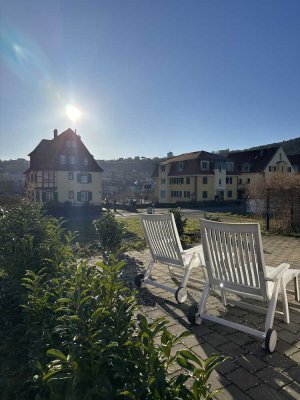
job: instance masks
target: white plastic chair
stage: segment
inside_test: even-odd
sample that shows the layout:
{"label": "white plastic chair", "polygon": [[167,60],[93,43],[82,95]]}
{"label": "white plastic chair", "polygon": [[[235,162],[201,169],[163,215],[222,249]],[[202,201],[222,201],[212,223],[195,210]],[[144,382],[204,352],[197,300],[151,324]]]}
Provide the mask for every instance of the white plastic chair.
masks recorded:
{"label": "white plastic chair", "polygon": [[[187,297],[187,292],[186,287],[192,268],[196,267],[203,266],[202,246],[200,245],[187,250],[183,250],[173,214],[170,213],[162,215],[141,215],[141,221],[145,236],[146,241],[149,247],[151,254],[151,260],[144,274],[138,274],[135,279],[135,282],[138,287],[144,287],[147,285],[152,285],[166,290],[174,294],[178,303],[183,303]],[[173,276],[173,268],[179,269],[183,274],[179,287],[175,288],[160,283],[151,279],[151,275],[153,268],[157,262],[168,266],[171,277]]]}
{"label": "white plastic chair", "polygon": [[[230,223],[222,223],[202,220],[200,229],[207,275],[207,280],[199,304],[190,307],[188,318],[191,323],[200,324],[203,318],[221,324],[257,337],[263,340],[263,347],[270,352],[274,351],[277,339],[277,332],[272,329],[279,289],[284,289],[283,277],[289,269],[289,264],[284,263],[275,268],[265,268],[262,243],[259,224],[255,223],[236,224]],[[224,302],[226,305],[226,293],[230,292],[239,296],[259,300],[267,303],[266,317],[264,331],[260,331],[241,324],[229,321],[223,318],[212,316],[206,312],[206,303],[211,290],[220,291]],[[283,294],[283,313],[288,313],[287,297]],[[244,303],[243,306],[252,309],[262,309],[253,304]],[[289,318],[285,314],[285,320]]]}

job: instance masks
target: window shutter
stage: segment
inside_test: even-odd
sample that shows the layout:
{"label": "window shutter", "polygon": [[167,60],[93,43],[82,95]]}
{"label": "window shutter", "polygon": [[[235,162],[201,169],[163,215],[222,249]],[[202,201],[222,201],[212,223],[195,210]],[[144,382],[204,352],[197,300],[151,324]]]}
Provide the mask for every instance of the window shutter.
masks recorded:
{"label": "window shutter", "polygon": [[88,183],[91,183],[92,181],[92,175],[90,172],[88,175]]}
{"label": "window shutter", "polygon": [[42,202],[46,202],[46,192],[42,192]]}
{"label": "window shutter", "polygon": [[92,201],[92,192],[88,192],[88,197],[89,201]]}
{"label": "window shutter", "polygon": [[80,183],[81,179],[81,175],[79,172],[77,175],[77,182]]}
{"label": "window shutter", "polygon": [[81,192],[77,192],[77,201],[81,201]]}

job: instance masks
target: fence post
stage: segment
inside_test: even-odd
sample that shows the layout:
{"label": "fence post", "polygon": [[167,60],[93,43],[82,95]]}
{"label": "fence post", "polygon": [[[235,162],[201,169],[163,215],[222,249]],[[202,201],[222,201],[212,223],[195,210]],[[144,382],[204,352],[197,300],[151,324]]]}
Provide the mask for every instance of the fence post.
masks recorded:
{"label": "fence post", "polygon": [[270,226],[270,189],[267,189],[266,196],[266,228],[267,232],[269,232]]}

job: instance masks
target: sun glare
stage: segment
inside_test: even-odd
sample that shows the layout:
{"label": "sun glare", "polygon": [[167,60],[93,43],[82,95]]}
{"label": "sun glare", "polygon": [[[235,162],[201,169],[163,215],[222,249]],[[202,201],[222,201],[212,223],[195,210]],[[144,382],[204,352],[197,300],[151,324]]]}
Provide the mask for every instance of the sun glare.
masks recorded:
{"label": "sun glare", "polygon": [[66,107],[66,113],[68,117],[70,120],[75,122],[79,120],[81,117],[82,113],[79,108],[76,107],[76,106],[68,104]]}

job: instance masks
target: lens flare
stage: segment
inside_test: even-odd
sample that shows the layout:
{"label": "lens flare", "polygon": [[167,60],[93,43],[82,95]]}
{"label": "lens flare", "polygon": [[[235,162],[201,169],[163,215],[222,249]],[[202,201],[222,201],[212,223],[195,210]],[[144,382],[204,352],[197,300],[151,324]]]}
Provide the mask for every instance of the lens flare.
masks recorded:
{"label": "lens flare", "polygon": [[70,120],[74,122],[78,121],[81,117],[82,113],[79,108],[73,105],[69,104],[67,105],[66,106],[66,112],[67,116]]}

